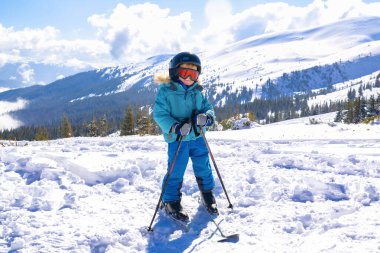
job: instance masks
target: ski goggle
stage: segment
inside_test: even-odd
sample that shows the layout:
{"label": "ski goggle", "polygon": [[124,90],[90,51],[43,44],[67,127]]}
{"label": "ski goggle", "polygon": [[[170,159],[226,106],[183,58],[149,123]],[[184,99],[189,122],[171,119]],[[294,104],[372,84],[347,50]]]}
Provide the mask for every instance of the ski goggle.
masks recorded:
{"label": "ski goggle", "polygon": [[199,72],[197,70],[186,68],[178,68],[178,76],[184,79],[188,78],[189,76],[192,81],[196,81],[197,80],[199,76]]}

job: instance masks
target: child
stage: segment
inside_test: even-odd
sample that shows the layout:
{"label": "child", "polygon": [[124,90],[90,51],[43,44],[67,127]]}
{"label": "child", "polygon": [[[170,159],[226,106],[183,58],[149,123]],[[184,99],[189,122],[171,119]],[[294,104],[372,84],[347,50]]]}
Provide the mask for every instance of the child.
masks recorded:
{"label": "child", "polygon": [[[198,78],[201,71],[201,61],[197,55],[185,51],[174,56],[169,63],[169,75],[155,75],[155,81],[160,84],[153,111],[153,118],[162,130],[166,142],[168,142],[168,172],[179,143],[178,139],[181,135],[183,140],[179,150],[178,155],[163,196],[162,207],[164,207],[166,212],[174,218],[185,222],[189,220],[189,216],[183,209],[181,202],[181,189],[184,175],[189,158],[189,156],[192,160],[193,168],[197,183],[201,192],[202,200],[207,209],[211,214],[218,215],[218,211],[212,191],[215,184],[209,160],[208,150],[202,135],[199,134],[201,126],[205,132],[205,126],[210,126],[214,123],[215,114],[212,106],[201,92],[203,88],[198,82]],[[168,174],[166,174],[164,183]]]}

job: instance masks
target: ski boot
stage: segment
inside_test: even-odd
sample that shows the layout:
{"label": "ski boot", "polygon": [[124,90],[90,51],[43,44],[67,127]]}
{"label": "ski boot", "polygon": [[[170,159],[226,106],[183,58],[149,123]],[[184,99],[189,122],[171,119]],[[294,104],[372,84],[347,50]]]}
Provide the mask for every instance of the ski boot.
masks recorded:
{"label": "ski boot", "polygon": [[217,210],[217,205],[212,191],[204,191],[206,192],[201,192],[202,200],[203,203],[206,209],[211,215],[215,215],[215,216],[219,215],[218,208]]}
{"label": "ski boot", "polygon": [[181,222],[185,223],[189,222],[189,218],[188,214],[184,211],[180,202],[181,201],[176,201],[172,202],[162,203],[161,208],[164,208],[167,215],[168,215],[172,218]]}

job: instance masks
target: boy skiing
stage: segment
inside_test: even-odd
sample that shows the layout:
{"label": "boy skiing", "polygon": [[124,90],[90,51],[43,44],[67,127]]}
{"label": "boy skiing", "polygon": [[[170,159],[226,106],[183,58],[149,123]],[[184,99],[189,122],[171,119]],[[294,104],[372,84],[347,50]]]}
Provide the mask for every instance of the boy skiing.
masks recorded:
{"label": "boy skiing", "polygon": [[162,200],[162,207],[165,208],[165,212],[177,220],[185,222],[189,221],[189,216],[183,208],[181,204],[181,189],[184,175],[189,158],[191,158],[194,172],[198,186],[201,192],[202,201],[208,212],[214,215],[218,215],[218,211],[214,196],[212,191],[215,184],[209,160],[209,155],[207,147],[203,138],[199,133],[201,127],[205,132],[205,127],[213,125],[215,118],[215,114],[212,106],[201,92],[203,88],[198,82],[198,78],[201,71],[201,61],[197,55],[187,52],[181,52],[173,57],[169,64],[169,75],[155,75],[155,81],[160,85],[154,106],[153,115],[154,120],[162,130],[165,140],[168,144],[168,171],[163,181],[163,188],[176,152],[181,138],[181,145],[178,150],[177,156],[165,189]]}

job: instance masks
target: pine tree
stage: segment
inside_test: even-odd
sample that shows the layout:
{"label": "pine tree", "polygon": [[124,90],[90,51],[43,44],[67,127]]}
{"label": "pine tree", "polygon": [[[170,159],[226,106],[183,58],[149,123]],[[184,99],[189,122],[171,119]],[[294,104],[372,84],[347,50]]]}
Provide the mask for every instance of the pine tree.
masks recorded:
{"label": "pine tree", "polygon": [[152,125],[152,130],[151,134],[153,135],[157,135],[162,134],[162,132],[160,128],[156,122],[154,121],[152,113],[150,116]]}
{"label": "pine tree", "polygon": [[314,115],[318,115],[319,109],[319,105],[315,105],[314,107],[314,104],[311,108],[311,115],[316,116]]}
{"label": "pine tree", "polygon": [[334,122],[343,122],[343,116],[344,116],[343,112],[341,108],[339,108],[339,109],[334,120]]}
{"label": "pine tree", "polygon": [[108,125],[106,117],[106,115],[105,115],[100,119],[99,124],[99,135],[103,137],[106,136],[107,136],[108,132]]}
{"label": "pine tree", "polygon": [[354,122],[351,122],[356,124],[360,122],[360,97],[354,100],[353,109],[353,121]]}
{"label": "pine tree", "polygon": [[380,87],[380,74],[379,74],[376,79],[374,87]]}
{"label": "pine tree", "polygon": [[273,122],[279,122],[280,120],[280,116],[278,111],[275,111],[274,114]]}
{"label": "pine tree", "polygon": [[366,115],[365,104],[365,100],[360,97],[359,97],[355,99],[353,109],[353,123],[357,124],[363,121]]}
{"label": "pine tree", "polygon": [[96,137],[97,135],[98,130],[97,121],[95,116],[93,116],[93,118],[91,122],[87,124],[88,135],[91,137]]}
{"label": "pine tree", "polygon": [[369,99],[368,104],[367,115],[369,116],[373,116],[378,114],[378,111],[376,107],[376,101],[374,95],[371,95]]}
{"label": "pine tree", "polygon": [[367,115],[367,111],[366,107],[367,101],[366,102],[365,98],[361,98],[360,100],[360,104],[359,107],[360,105],[359,113],[360,117],[359,115],[360,122],[361,122],[365,119]]}
{"label": "pine tree", "polygon": [[149,108],[145,108],[140,112],[138,113],[138,117],[136,122],[137,126],[137,134],[142,135],[152,134],[153,130],[153,123],[151,118],[149,114]]}
{"label": "pine tree", "polygon": [[122,122],[120,131],[120,135],[122,136],[129,135],[133,135],[134,133],[134,121],[132,107],[130,106],[128,106],[126,113],[125,111],[125,116]]}
{"label": "pine tree", "polygon": [[142,117],[142,113],[139,109],[137,112],[136,119],[136,134],[137,134],[141,135],[141,131],[140,128],[142,127],[141,124],[142,120],[141,120],[143,116]]}
{"label": "pine tree", "polygon": [[310,109],[307,103],[303,103],[301,109],[301,117],[305,117],[310,115]]}
{"label": "pine tree", "polygon": [[351,89],[349,90],[347,96],[349,100],[354,100],[356,96],[356,90],[354,89],[349,88]]}
{"label": "pine tree", "polygon": [[40,141],[49,140],[49,137],[47,128],[41,127],[37,129],[37,132],[35,136],[35,140]]}
{"label": "pine tree", "polygon": [[363,88],[361,84],[358,91],[359,95],[359,96],[363,96]]}
{"label": "pine tree", "polygon": [[63,121],[61,125],[61,129],[60,131],[61,133],[61,137],[64,138],[69,138],[73,136],[73,133],[71,125],[67,116],[65,114],[64,116]]}
{"label": "pine tree", "polygon": [[376,103],[375,107],[377,111],[377,115],[380,115],[380,95],[379,93],[376,99],[376,102],[375,105]]}
{"label": "pine tree", "polygon": [[351,101],[350,101],[346,104],[346,108],[347,110],[344,116],[344,123],[350,124],[354,122],[354,103]]}

